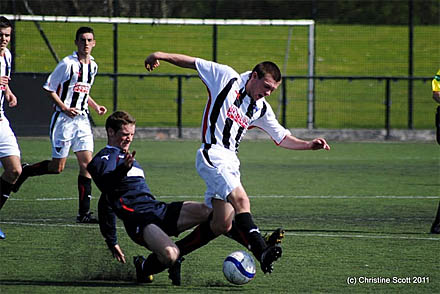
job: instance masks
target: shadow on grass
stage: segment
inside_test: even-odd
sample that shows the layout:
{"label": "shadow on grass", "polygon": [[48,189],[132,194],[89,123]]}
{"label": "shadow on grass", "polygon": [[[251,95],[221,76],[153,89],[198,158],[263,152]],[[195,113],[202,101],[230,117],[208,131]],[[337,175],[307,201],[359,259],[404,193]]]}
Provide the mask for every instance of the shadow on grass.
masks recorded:
{"label": "shadow on grass", "polygon": [[115,287],[126,288],[136,288],[141,287],[158,288],[162,288],[165,286],[161,283],[154,284],[140,284],[133,282],[113,281],[115,282],[105,281],[69,281],[31,280],[0,280],[0,285],[9,286],[39,286],[43,287],[47,286],[56,287],[72,287],[95,288]]}
{"label": "shadow on grass", "polygon": [[138,286],[138,284],[126,282],[116,282],[84,281],[54,281],[46,280],[48,281],[36,280],[0,280],[0,285],[21,286],[49,286],[72,287],[129,287],[134,287]]}
{"label": "shadow on grass", "polygon": [[[127,282],[117,281],[113,282],[107,281],[54,281],[46,280],[48,281],[40,280],[0,280],[0,285],[7,286],[19,286],[58,287],[99,288],[113,288],[117,287],[122,288],[148,288],[152,289],[157,288],[163,289],[165,285],[166,286],[170,286],[162,283],[143,284],[139,284],[135,282]],[[205,286],[201,287],[195,287],[192,285],[185,285],[190,286],[192,290],[197,290],[202,291],[208,288],[213,289],[223,289],[227,288],[229,292],[230,291],[242,291],[243,288],[239,286],[230,284],[224,284],[216,282],[208,282]],[[183,284],[182,287],[186,287]]]}

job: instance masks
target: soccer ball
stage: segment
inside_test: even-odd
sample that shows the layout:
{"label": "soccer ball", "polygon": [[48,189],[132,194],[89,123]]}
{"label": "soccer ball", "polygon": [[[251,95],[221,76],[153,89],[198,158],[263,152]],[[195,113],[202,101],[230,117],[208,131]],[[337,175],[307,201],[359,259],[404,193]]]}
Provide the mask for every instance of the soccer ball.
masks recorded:
{"label": "soccer ball", "polygon": [[239,285],[245,284],[251,281],[255,276],[256,272],[256,268],[254,260],[251,255],[243,251],[235,251],[227,256],[223,263],[223,271],[224,275],[228,281],[234,284]]}

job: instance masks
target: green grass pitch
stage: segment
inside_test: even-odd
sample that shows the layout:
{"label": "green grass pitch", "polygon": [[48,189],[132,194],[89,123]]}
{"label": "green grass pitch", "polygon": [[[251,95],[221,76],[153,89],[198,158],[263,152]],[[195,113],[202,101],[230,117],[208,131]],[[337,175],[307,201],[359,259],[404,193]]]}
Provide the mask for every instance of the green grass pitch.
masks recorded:
{"label": "green grass pitch", "polygon": [[[440,197],[439,148],[436,144],[402,143],[331,143],[332,151],[290,151],[279,148],[269,141],[244,141],[240,149],[242,181],[250,196],[255,221],[264,233],[283,225],[287,232],[283,244],[283,257],[276,263],[274,274],[264,276],[258,268],[256,278],[245,286],[234,286],[225,280],[221,271],[223,259],[231,252],[243,248],[235,242],[222,236],[187,257],[182,268],[183,285],[179,287],[172,286],[166,272],[156,275],[153,284],[137,285],[131,257],[140,254],[147,255],[148,251],[134,244],[127,236],[121,223],[118,224],[118,235],[121,246],[129,260],[128,264],[122,265],[113,260],[101,236],[97,225],[80,225],[75,223],[77,204],[77,163],[73,155],[69,157],[65,171],[59,175],[48,175],[29,179],[17,194],[13,194],[0,213],[0,227],[7,235],[6,240],[0,240],[0,293],[201,293],[429,293],[436,293],[440,286],[438,255],[440,236],[428,234]],[[136,157],[145,170],[148,183],[154,194],[163,201],[184,200],[203,201],[204,184],[197,174],[194,165],[195,152],[200,143],[196,141],[159,141],[135,140],[131,148],[137,151]],[[19,138],[24,161],[33,163],[50,157],[50,144],[47,139]],[[94,185],[92,206],[95,211],[99,192]],[[105,145],[104,140],[97,140],[96,151]],[[350,285],[350,278],[355,278],[358,284]]]}

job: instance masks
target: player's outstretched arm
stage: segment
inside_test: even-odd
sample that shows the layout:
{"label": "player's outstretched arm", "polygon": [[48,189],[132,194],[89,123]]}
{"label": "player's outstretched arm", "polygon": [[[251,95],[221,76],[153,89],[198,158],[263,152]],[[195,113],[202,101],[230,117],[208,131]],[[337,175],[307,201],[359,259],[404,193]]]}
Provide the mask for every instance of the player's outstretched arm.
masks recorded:
{"label": "player's outstretched arm", "polygon": [[279,146],[287,149],[298,150],[317,150],[321,149],[330,150],[330,147],[324,138],[318,138],[311,140],[313,141],[307,141],[299,139],[292,135],[287,135],[284,139],[279,145]]}
{"label": "player's outstretched arm", "polygon": [[160,65],[161,60],[168,62],[172,64],[180,67],[187,68],[196,69],[195,63],[196,57],[186,56],[188,55],[170,53],[162,52],[158,51],[151,54],[145,59],[145,67],[148,71],[152,71]]}

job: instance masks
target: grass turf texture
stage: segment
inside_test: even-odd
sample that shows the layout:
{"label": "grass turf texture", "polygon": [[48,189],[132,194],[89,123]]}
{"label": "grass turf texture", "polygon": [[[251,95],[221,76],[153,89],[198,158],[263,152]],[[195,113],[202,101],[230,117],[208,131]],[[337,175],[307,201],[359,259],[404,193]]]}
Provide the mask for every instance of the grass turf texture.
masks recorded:
{"label": "grass turf texture", "polygon": [[[316,25],[316,57],[315,74],[321,76],[406,76],[408,72],[408,34],[406,26]],[[316,80],[316,128],[383,128],[385,123],[385,82],[373,80],[356,81],[336,80]],[[212,60],[212,26],[160,26],[123,24],[118,26],[118,69],[120,73],[146,73],[143,63],[146,55],[157,50],[187,54]],[[284,72],[284,63],[289,27],[236,26],[218,26],[218,62],[230,65],[240,72],[252,69],[255,64],[264,60],[271,60],[277,63]],[[129,111],[136,117],[139,126],[176,126],[177,96],[177,79],[155,78],[120,77],[118,83],[118,108]],[[75,31],[81,25],[91,25],[95,30],[97,44],[93,52],[101,73],[113,73],[113,56],[112,25],[106,24],[72,23],[40,23],[60,59],[75,50],[73,40]],[[17,53],[16,58],[16,71],[21,72],[51,72],[55,66],[55,62],[32,22],[16,22]],[[414,30],[414,76],[431,77],[439,70],[432,57],[437,56],[438,46],[432,37],[440,34],[440,26],[416,26]],[[201,116],[207,97],[206,87],[197,79],[183,79],[183,127],[196,127],[200,125]],[[306,127],[307,115],[307,80],[286,81],[287,97],[288,101],[286,119],[288,128]],[[413,86],[414,108],[414,129],[431,129],[434,124],[434,103],[429,82],[415,81]],[[307,75],[307,27],[294,27],[288,62],[285,71],[287,75]],[[391,128],[408,128],[408,81],[391,82]],[[112,92],[113,82],[110,77],[98,77],[90,94],[100,103],[111,109],[113,104]],[[155,73],[168,74],[196,74],[191,70],[181,69],[164,63]],[[278,108],[279,89],[268,99],[274,109]],[[106,119],[92,112],[94,121],[102,126]]]}
{"label": "grass turf texture", "polygon": [[[80,225],[75,223],[77,204],[76,180],[77,176],[77,163],[72,155],[68,160],[65,171],[61,174],[30,178],[17,194],[13,194],[0,213],[0,226],[7,235],[7,240],[1,240],[0,293],[106,293],[116,291],[120,293],[133,293],[141,291],[148,293],[224,293],[234,291],[249,293],[370,293],[435,293],[440,285],[438,262],[439,236],[427,234],[438,205],[439,170],[438,146],[434,144],[396,143],[333,143],[331,151],[291,151],[278,148],[270,141],[244,141],[240,149],[242,180],[251,198],[252,211],[256,222],[262,231],[270,231],[281,225],[288,231],[283,243],[284,252],[272,275],[263,275],[259,268],[255,280],[244,286],[234,286],[225,280],[221,271],[223,259],[231,252],[243,248],[235,242],[222,236],[189,256],[183,264],[183,285],[179,287],[172,286],[165,272],[155,276],[153,284],[137,286],[131,257],[140,254],[147,255],[148,251],[134,244],[127,236],[120,221],[118,225],[118,237],[129,263],[122,265],[113,260],[101,236],[97,225]],[[200,143],[196,141],[146,141],[136,140],[131,148],[137,151],[136,158],[145,169],[148,183],[154,194],[163,201],[184,200],[202,201],[204,184],[195,171],[194,164],[195,151]],[[48,139],[19,138],[24,162],[34,162],[47,159],[50,151]],[[348,277],[392,278],[425,277],[425,283],[416,284],[370,283],[347,285]],[[92,206],[95,210],[99,193],[94,185]],[[96,141],[96,150],[104,147],[105,141]]]}

